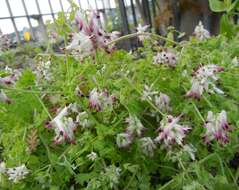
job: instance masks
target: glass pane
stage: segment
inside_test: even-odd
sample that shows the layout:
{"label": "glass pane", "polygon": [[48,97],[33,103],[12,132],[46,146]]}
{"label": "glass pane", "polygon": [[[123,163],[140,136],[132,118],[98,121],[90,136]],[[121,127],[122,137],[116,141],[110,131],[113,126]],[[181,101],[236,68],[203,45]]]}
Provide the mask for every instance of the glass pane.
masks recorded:
{"label": "glass pane", "polygon": [[52,8],[53,6],[53,11],[54,13],[58,13],[58,12],[62,11],[59,0],[51,0]]}
{"label": "glass pane", "polygon": [[9,0],[9,2],[12,12],[14,16],[20,16],[25,15],[25,13],[23,5],[21,1],[19,0]]}
{"label": "glass pane", "polygon": [[1,2],[0,11],[0,17],[7,17],[11,15],[9,14],[7,6],[5,1],[3,1]]}
{"label": "glass pane", "polygon": [[65,12],[67,12],[70,7],[70,5],[68,1],[66,0],[62,0],[63,7]]}
{"label": "glass pane", "polygon": [[53,19],[51,15],[46,15],[48,16],[43,16],[43,19],[44,23],[48,22],[50,22],[48,21],[53,22]]}
{"label": "glass pane", "polygon": [[35,0],[25,0],[25,2],[28,12],[29,15],[39,14],[37,7],[36,2]]}
{"label": "glass pane", "polygon": [[33,27],[37,27],[38,26],[38,22],[34,19],[31,19],[31,23]]}
{"label": "glass pane", "polygon": [[12,21],[9,19],[4,19],[0,20],[0,27],[3,33],[3,34],[7,34],[15,32],[14,29],[13,24],[12,26]]}
{"label": "glass pane", "polygon": [[17,27],[17,28],[19,32],[25,30],[29,30],[29,25],[27,19],[28,18],[16,18],[15,20]]}
{"label": "glass pane", "polygon": [[51,12],[48,0],[39,0],[38,3],[39,1],[40,10],[41,8],[41,13],[44,14],[51,13]]}

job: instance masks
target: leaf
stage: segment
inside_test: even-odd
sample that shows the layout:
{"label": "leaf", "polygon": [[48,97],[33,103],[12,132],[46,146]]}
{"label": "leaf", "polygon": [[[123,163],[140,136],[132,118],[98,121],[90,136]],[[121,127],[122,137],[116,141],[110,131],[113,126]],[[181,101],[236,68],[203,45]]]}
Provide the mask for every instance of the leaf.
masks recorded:
{"label": "leaf", "polygon": [[224,34],[228,37],[230,38],[234,36],[235,32],[234,25],[231,21],[228,15],[224,14],[221,19],[220,22],[220,33]]}
{"label": "leaf", "polygon": [[228,8],[227,12],[229,12],[235,9],[238,9],[239,7],[239,0],[237,0],[233,2]]}
{"label": "leaf", "polygon": [[217,0],[209,0],[209,5],[211,10],[215,12],[223,12],[227,10],[227,7],[224,2]]}

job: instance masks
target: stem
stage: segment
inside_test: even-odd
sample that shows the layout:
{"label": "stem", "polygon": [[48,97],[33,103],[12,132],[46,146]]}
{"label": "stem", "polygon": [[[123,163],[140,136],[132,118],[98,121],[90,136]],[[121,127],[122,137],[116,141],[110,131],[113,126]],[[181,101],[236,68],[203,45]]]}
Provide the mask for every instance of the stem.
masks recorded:
{"label": "stem", "polygon": [[144,36],[149,36],[160,39],[166,41],[167,41],[176,45],[180,45],[180,44],[174,41],[160,35],[152,33],[144,32],[140,33],[134,33],[123,36],[116,39],[106,44],[107,46],[112,45],[121,41],[125,40],[139,36],[143,35]]}

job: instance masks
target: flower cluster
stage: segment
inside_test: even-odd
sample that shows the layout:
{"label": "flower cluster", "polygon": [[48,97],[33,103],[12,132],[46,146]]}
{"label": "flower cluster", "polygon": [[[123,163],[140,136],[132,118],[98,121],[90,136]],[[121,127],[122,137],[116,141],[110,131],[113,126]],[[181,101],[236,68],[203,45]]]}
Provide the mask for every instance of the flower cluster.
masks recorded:
{"label": "flower cluster", "polygon": [[2,31],[0,29],[0,51],[4,51],[9,49],[12,44],[11,40],[6,36],[8,35],[3,35]]}
{"label": "flower cluster", "polygon": [[204,28],[204,27],[201,21],[200,21],[198,25],[196,26],[193,34],[194,34],[197,39],[202,41],[202,40],[210,38],[210,32]]}
{"label": "flower cluster", "polygon": [[0,165],[0,173],[5,174],[7,175],[9,180],[14,182],[15,183],[16,183],[25,178],[28,173],[29,175],[29,171],[26,167],[25,164],[15,167],[11,168],[6,168],[6,164],[3,162],[1,162]]}
{"label": "flower cluster", "polygon": [[228,143],[229,139],[228,136],[228,132],[231,130],[227,121],[227,114],[223,109],[220,113],[214,114],[213,112],[209,111],[208,113],[206,122],[204,126],[206,128],[206,132],[204,136],[204,139],[206,143],[208,143],[213,140],[215,140],[222,144]]}
{"label": "flower cluster", "polygon": [[158,130],[157,130],[159,133],[157,137],[155,138],[155,142],[163,142],[166,147],[170,147],[170,146],[175,144],[182,145],[182,142],[186,135],[186,133],[190,128],[190,127],[183,125],[178,124],[179,120],[180,120],[180,116],[176,117],[174,117],[170,115],[169,115],[163,119],[160,123],[160,126]]}
{"label": "flower cluster", "polygon": [[50,81],[52,77],[52,75],[50,71],[51,63],[51,61],[50,60],[46,61],[40,60],[37,64],[34,72],[36,76],[38,82],[42,80],[43,79],[47,81]]}
{"label": "flower cluster", "polygon": [[159,110],[163,112],[167,112],[172,110],[170,106],[170,97],[167,95],[161,92],[156,91],[152,91],[151,87],[150,87],[147,85],[145,85],[144,88],[141,98],[141,100],[148,100],[153,102]]}
{"label": "flower cluster", "polygon": [[6,72],[6,76],[2,77],[0,77],[0,85],[4,86],[9,85],[14,85],[21,75],[21,71],[16,69],[14,70],[8,67],[7,66],[5,70]]}
{"label": "flower cluster", "polygon": [[109,94],[109,93],[106,89],[102,91],[100,91],[96,88],[95,88],[90,92],[89,97],[89,106],[91,109],[95,109],[97,111],[102,111],[107,108],[107,109],[111,110],[113,109],[113,105],[115,101],[115,96]]}
{"label": "flower cluster", "polygon": [[[4,86],[15,85],[16,81],[18,80],[21,75],[21,72],[18,70],[14,70],[8,67],[5,68],[5,74],[7,74],[3,77],[0,77],[0,86]],[[0,89],[0,102],[2,102],[10,104],[11,102],[10,98],[7,96],[3,89]]]}
{"label": "flower cluster", "polygon": [[170,67],[175,67],[177,63],[177,58],[176,54],[171,51],[168,49],[164,50],[162,52],[158,52],[156,56],[154,56],[153,60],[153,64],[162,64],[166,65]]}
{"label": "flower cluster", "polygon": [[188,97],[197,98],[199,99],[202,95],[204,91],[211,93],[213,93],[215,92],[219,94],[223,94],[223,91],[216,87],[217,86],[213,83],[218,80],[218,76],[217,78],[216,73],[221,72],[224,70],[223,68],[217,65],[211,64],[200,67],[194,74],[194,76],[192,79],[192,84],[191,89],[187,92],[186,96]]}
{"label": "flower cluster", "polygon": [[125,132],[123,133],[118,134],[116,140],[117,146],[120,148],[124,148],[129,146],[133,141],[135,136],[136,136],[140,137],[145,129],[143,125],[139,119],[134,115],[130,115],[127,119],[126,117],[126,122],[128,125]]}
{"label": "flower cluster", "polygon": [[154,155],[154,151],[156,148],[156,146],[154,142],[151,137],[144,137],[139,140],[141,149],[144,154],[150,157],[152,157]]}
{"label": "flower cluster", "polygon": [[100,16],[95,12],[91,12],[91,17],[88,24],[87,22],[83,17],[80,12],[78,12],[75,18],[75,24],[76,24],[79,31],[78,33],[74,33],[73,35],[72,42],[65,49],[71,51],[73,55],[82,59],[85,57],[93,54],[97,48],[101,48],[110,53],[115,48],[113,47],[109,47],[107,44],[111,41],[117,38],[120,34],[121,33],[114,31],[116,32],[109,33],[105,32],[100,26],[99,24],[100,20]]}
{"label": "flower cluster", "polygon": [[75,103],[64,107],[55,117],[47,126],[49,128],[53,128],[55,132],[55,136],[54,141],[55,144],[60,144],[64,142],[69,142],[73,144],[75,144],[75,138],[74,134],[77,128],[77,126],[81,126],[83,129],[91,127],[94,123],[94,122],[90,120],[88,114],[85,112],[80,110],[79,106]]}

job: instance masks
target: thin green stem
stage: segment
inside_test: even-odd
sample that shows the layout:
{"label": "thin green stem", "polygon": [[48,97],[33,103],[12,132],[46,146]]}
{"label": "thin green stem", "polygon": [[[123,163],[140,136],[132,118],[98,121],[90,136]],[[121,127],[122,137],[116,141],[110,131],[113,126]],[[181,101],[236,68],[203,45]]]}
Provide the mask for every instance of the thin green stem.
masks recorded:
{"label": "thin green stem", "polygon": [[127,40],[131,38],[137,37],[140,36],[149,36],[159,39],[166,41],[167,41],[176,45],[180,45],[179,43],[169,39],[160,35],[152,33],[144,32],[140,33],[134,33],[123,36],[116,39],[107,43],[107,46],[109,46],[122,41]]}

